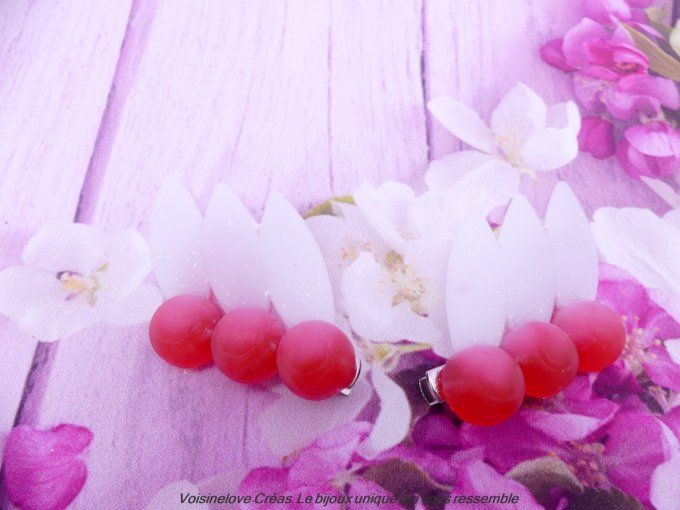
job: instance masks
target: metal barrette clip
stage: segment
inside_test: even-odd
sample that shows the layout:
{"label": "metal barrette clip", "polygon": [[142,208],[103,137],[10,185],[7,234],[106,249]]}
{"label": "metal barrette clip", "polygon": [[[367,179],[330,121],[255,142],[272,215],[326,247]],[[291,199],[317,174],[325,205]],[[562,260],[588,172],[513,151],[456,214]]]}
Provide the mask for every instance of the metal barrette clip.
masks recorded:
{"label": "metal barrette clip", "polygon": [[438,383],[437,381],[439,373],[443,370],[443,365],[427,371],[424,377],[419,380],[419,387],[423,397],[430,406],[438,404],[444,401],[438,390]]}
{"label": "metal barrette clip", "polygon": [[356,373],[354,378],[352,382],[345,388],[340,391],[340,395],[345,396],[350,396],[359,378],[361,372],[362,366],[361,360],[358,358],[356,358]]}

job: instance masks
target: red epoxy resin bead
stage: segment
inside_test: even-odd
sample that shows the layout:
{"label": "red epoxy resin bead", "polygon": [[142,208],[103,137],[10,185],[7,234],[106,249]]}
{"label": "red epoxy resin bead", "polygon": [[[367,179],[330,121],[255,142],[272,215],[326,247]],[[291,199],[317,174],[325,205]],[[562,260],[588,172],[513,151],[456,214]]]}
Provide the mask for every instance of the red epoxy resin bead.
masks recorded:
{"label": "red epoxy resin bead", "polygon": [[591,301],[582,301],[567,306],[557,311],[553,316],[552,323],[564,330],[574,343],[578,352],[579,360],[579,371],[586,372],[598,372],[614,363],[623,352],[626,341],[626,331],[622,319],[618,313],[602,303]]}
{"label": "red epoxy resin bead", "polygon": [[353,382],[357,369],[354,349],[348,337],[334,325],[321,321],[307,321],[293,327],[281,339],[277,353],[278,372],[283,383],[296,395],[309,400],[323,400],[334,396]]}
{"label": "red epoxy resin bead", "polygon": [[497,347],[482,345],[469,347],[448,359],[438,378],[439,392],[451,409],[455,413],[465,422],[475,425],[489,426],[499,424],[512,416],[521,406],[525,393],[524,378],[519,366],[507,352]]}
{"label": "red epoxy resin bead", "polygon": [[529,322],[514,328],[503,337],[500,347],[509,353],[519,365],[524,375],[526,394],[533,397],[542,398],[551,397],[558,393],[573,381],[576,375],[578,367],[578,355],[575,345],[563,330],[552,324],[541,322]]}
{"label": "red epoxy resin bead", "polygon": [[152,317],[149,328],[149,333],[151,344],[156,353],[168,363],[181,368],[195,368],[208,363],[212,360],[210,343],[213,331],[222,314],[220,308],[206,298],[190,295],[180,295],[171,298],[162,303]]}
{"label": "red epoxy resin bead", "polygon": [[226,313],[218,323],[212,337],[212,356],[217,367],[232,380],[242,383],[251,384],[259,383],[269,379],[277,373],[276,354],[279,342],[285,331],[280,321],[268,311],[254,308],[243,308]]}

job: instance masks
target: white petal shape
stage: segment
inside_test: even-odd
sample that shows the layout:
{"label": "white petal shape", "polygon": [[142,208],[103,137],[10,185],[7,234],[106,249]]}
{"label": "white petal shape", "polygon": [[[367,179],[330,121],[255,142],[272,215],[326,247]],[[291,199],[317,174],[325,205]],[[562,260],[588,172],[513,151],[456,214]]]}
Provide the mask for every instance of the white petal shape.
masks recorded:
{"label": "white petal shape", "polygon": [[151,270],[151,258],[147,242],[139,233],[131,229],[125,229],[110,235],[107,241],[108,248],[104,258],[105,264],[100,271],[99,281],[101,286],[100,295],[116,299],[120,299],[126,296],[143,282]]}
{"label": "white petal shape", "polygon": [[427,172],[425,176],[425,181],[429,190],[444,190],[452,187],[466,174],[494,158],[485,153],[474,150],[465,150],[456,152],[430,162]]}
{"label": "white petal shape", "polygon": [[493,133],[475,111],[450,97],[443,96],[432,99],[428,102],[427,108],[442,125],[455,136],[469,145],[485,153],[494,154],[496,150]]}
{"label": "white petal shape", "polygon": [[383,371],[375,366],[371,372],[371,378],[374,388],[380,399],[380,410],[370,434],[358,449],[359,454],[366,458],[372,458],[385,451],[401,443],[408,435],[411,419],[411,410],[409,402],[403,389],[397,384]]}
{"label": "white petal shape", "polygon": [[405,244],[405,234],[408,234],[408,225],[406,219],[409,206],[415,198],[415,193],[408,185],[393,181],[387,181],[376,188],[367,183],[363,183],[355,192],[353,196],[357,206],[373,229],[394,249],[401,250]]}
{"label": "white petal shape", "polygon": [[663,309],[674,319],[678,322],[680,322],[680,294],[668,288],[652,288],[648,290],[649,296],[651,300]]}
{"label": "white petal shape", "polygon": [[349,397],[339,397],[315,402],[302,399],[294,395],[281,384],[273,390],[280,394],[280,398],[263,410],[258,419],[262,433],[270,447],[275,453],[281,456],[286,456],[307,446],[325,433],[349,422],[356,418],[369,401],[373,393],[371,386],[363,375],[357,382],[352,393]]}
{"label": "white petal shape", "polygon": [[680,231],[648,210],[640,208],[607,208],[599,208],[594,214],[592,226],[597,246],[604,260],[627,271],[644,286],[648,288],[663,288],[678,294],[680,291]]}
{"label": "white petal shape", "polygon": [[79,297],[70,301],[53,301],[41,303],[28,309],[19,322],[22,329],[37,340],[47,342],[64,339],[99,321],[101,317],[99,309],[86,303]]}
{"label": "white petal shape", "polygon": [[193,294],[207,297],[210,291],[203,260],[202,250],[200,245],[203,219],[198,207],[186,188],[175,178],[168,178],[162,185],[157,195],[152,211],[150,221],[149,242],[154,274],[163,293],[166,298],[181,294]]}
{"label": "white petal shape", "polygon": [[561,181],[553,190],[547,209],[544,224],[551,242],[555,261],[556,279],[556,305],[562,307],[579,300],[594,300],[596,295],[599,275],[598,260],[598,255],[592,231],[586,215],[577,198],[567,183]]}
{"label": "white petal shape", "polygon": [[532,170],[541,171],[552,171],[569,163],[575,159],[578,153],[578,142],[576,134],[569,128],[560,129],[552,128],[547,128],[534,134],[528,138],[522,148],[521,155],[524,167]]}
{"label": "white petal shape", "polygon": [[262,266],[272,302],[285,324],[289,327],[308,320],[321,320],[333,323],[335,315],[332,290],[328,272],[320,250],[308,226],[292,205],[280,194],[274,193],[268,199],[261,223],[259,241]]}
{"label": "white petal shape", "polygon": [[104,261],[106,243],[106,239],[102,230],[96,227],[80,223],[57,223],[44,226],[32,237],[24,249],[22,256],[23,263],[27,266],[46,270],[55,273],[63,271],[68,271],[87,276],[99,268]]}
{"label": "white petal shape", "polygon": [[407,339],[414,342],[436,343],[441,335],[429,318],[415,313],[408,302],[403,301],[398,304],[394,302],[398,288],[392,281],[387,269],[376,261],[370,253],[364,252],[346,269],[343,277],[342,286],[344,302],[352,329],[360,336],[366,339],[379,342],[394,342]]}
{"label": "white petal shape", "polygon": [[581,118],[579,110],[576,104],[572,101],[568,101],[550,106],[547,113],[547,127],[551,127],[559,129],[567,128],[577,137],[581,127]]}
{"label": "white petal shape", "polygon": [[491,121],[491,128],[496,138],[518,138],[522,141],[535,133],[544,129],[547,115],[547,108],[544,100],[531,89],[522,83],[519,83],[505,94],[492,114]]}
{"label": "white petal shape", "polygon": [[101,300],[97,304],[101,314],[103,322],[111,325],[122,326],[129,326],[149,322],[154,312],[160,305],[163,299],[161,292],[157,287],[150,285],[143,285],[135,289],[120,300]]}
{"label": "white petal shape", "polygon": [[498,345],[504,330],[507,310],[504,274],[500,248],[487,222],[482,218],[469,218],[455,235],[452,242],[446,279],[446,298],[448,325],[451,340],[455,352],[475,344]]}
{"label": "white petal shape", "polygon": [[670,356],[672,360],[676,363],[680,365],[680,339],[671,339],[664,341],[664,345]]}
{"label": "white petal shape", "polygon": [[218,184],[215,189],[209,202],[204,220],[202,244],[206,269],[212,289],[218,302],[225,311],[243,307],[251,307],[269,309],[269,299],[266,294],[267,290],[260,259],[257,224],[246,207],[236,195],[231,188],[224,184]]}
{"label": "white petal shape", "polygon": [[66,299],[66,292],[62,290],[62,286],[56,275],[49,272],[30,268],[25,266],[11,266],[0,272],[0,314],[5,315],[15,321],[20,321],[29,308],[50,302],[58,302]]}
{"label": "white petal shape", "polygon": [[670,206],[675,209],[680,208],[680,196],[673,188],[663,181],[659,179],[655,179],[644,176],[639,177],[643,182],[666,202]]}
{"label": "white petal shape", "polygon": [[507,283],[508,323],[511,327],[528,321],[546,321],[550,319],[554,306],[556,281],[555,280],[555,266],[552,251],[547,233],[529,202],[524,196],[518,195],[510,203],[498,238],[504,263],[505,278]]}
{"label": "white petal shape", "polygon": [[680,208],[674,209],[666,213],[663,218],[666,222],[672,225],[680,231]]}

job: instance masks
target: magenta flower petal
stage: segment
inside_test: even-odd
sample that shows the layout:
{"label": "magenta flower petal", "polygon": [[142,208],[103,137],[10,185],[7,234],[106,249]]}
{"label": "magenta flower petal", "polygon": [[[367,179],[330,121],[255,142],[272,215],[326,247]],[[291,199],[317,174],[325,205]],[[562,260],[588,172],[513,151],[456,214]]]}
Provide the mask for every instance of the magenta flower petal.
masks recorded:
{"label": "magenta flower petal", "polygon": [[624,137],[617,148],[617,157],[627,173],[634,177],[639,177],[643,175],[653,177],[663,177],[676,171],[680,166],[680,133],[665,122],[651,122],[646,124],[634,125],[625,130]]}
{"label": "magenta flower petal", "polygon": [[599,22],[606,23],[610,22],[612,17],[614,17],[620,20],[629,20],[631,17],[631,10],[629,4],[624,0],[584,0],[583,5],[587,16]]}
{"label": "magenta flower petal", "polygon": [[611,115],[616,118],[626,120],[636,118],[641,115],[654,118],[660,114],[662,106],[675,110],[680,106],[680,99],[676,85],[673,81],[665,78],[643,74],[634,74],[620,79],[615,86],[604,93],[604,100]]}
{"label": "magenta flower petal", "polygon": [[659,422],[654,416],[647,413],[625,412],[619,414],[608,427],[608,437],[605,447],[604,454],[609,473],[609,479],[625,492],[637,498],[643,502],[649,501],[650,479],[656,467],[667,459],[664,450],[664,440],[663,431]]}
{"label": "magenta flower petal", "polygon": [[[498,510],[505,510],[513,508],[521,508],[527,510],[539,510],[544,508],[537,503],[527,488],[513,479],[503,476],[487,464],[481,461],[472,461],[463,466],[452,490],[452,502],[447,508],[456,508]],[[519,495],[519,502],[515,504],[508,504],[508,502],[471,502],[455,503],[455,497],[481,496],[500,495],[504,493]]]}
{"label": "magenta flower petal", "polygon": [[567,61],[563,51],[563,39],[554,39],[542,46],[540,50],[540,54],[543,60],[548,64],[564,71],[570,72],[576,70]]}
{"label": "magenta flower petal", "polygon": [[604,159],[613,156],[615,152],[614,132],[612,123],[600,117],[594,116],[590,116],[582,118],[581,130],[578,137],[579,145],[581,150],[592,154],[595,158]]}
{"label": "magenta flower petal", "polygon": [[647,358],[643,363],[645,371],[651,380],[658,385],[676,391],[680,391],[680,366],[672,360],[665,348],[659,345],[651,347],[647,350]]}
{"label": "magenta flower petal", "polygon": [[77,457],[88,447],[94,436],[88,428],[69,424],[62,424],[47,430],[39,430],[24,425],[15,427],[9,434],[4,451],[4,471],[6,491],[9,499],[15,506],[24,510],[60,510],[66,508],[80,492],[87,478],[87,468],[83,460]]}

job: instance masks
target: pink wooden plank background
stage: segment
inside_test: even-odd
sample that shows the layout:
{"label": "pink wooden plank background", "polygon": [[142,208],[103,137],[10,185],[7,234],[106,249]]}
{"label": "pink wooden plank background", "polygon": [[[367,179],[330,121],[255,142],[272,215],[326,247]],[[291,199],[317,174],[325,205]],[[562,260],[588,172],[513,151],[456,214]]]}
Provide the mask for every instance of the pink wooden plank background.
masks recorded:
{"label": "pink wooden plank background", "polygon": [[[561,0],[302,1],[140,0],[84,3],[73,0],[0,3],[0,263],[1,268],[18,258],[8,239],[25,238],[48,219],[74,219],[114,229],[130,225],[146,233],[150,203],[163,176],[179,175],[203,207],[216,182],[229,182],[258,215],[270,190],[284,191],[302,211],[333,194],[348,194],[362,181],[402,180],[419,188],[428,160],[459,148],[459,143],[430,120],[424,108],[429,97],[451,93],[487,115],[505,90],[521,79],[550,101],[570,98],[569,79],[539,62],[539,44],[563,32],[581,16],[580,3]],[[0,435],[15,422],[47,427],[63,421],[90,426],[96,438],[88,454],[89,479],[73,508],[140,508],[165,484],[182,478],[197,482],[231,469],[278,462],[260,438],[254,417],[270,395],[230,383],[213,369],[188,374],[159,363],[147,345],[145,327],[90,331],[57,344],[37,346],[4,319],[0,324]],[[540,210],[557,178],[569,180],[590,212],[602,204],[662,206],[646,187],[625,177],[615,164],[580,156],[572,165],[525,188]]]}

